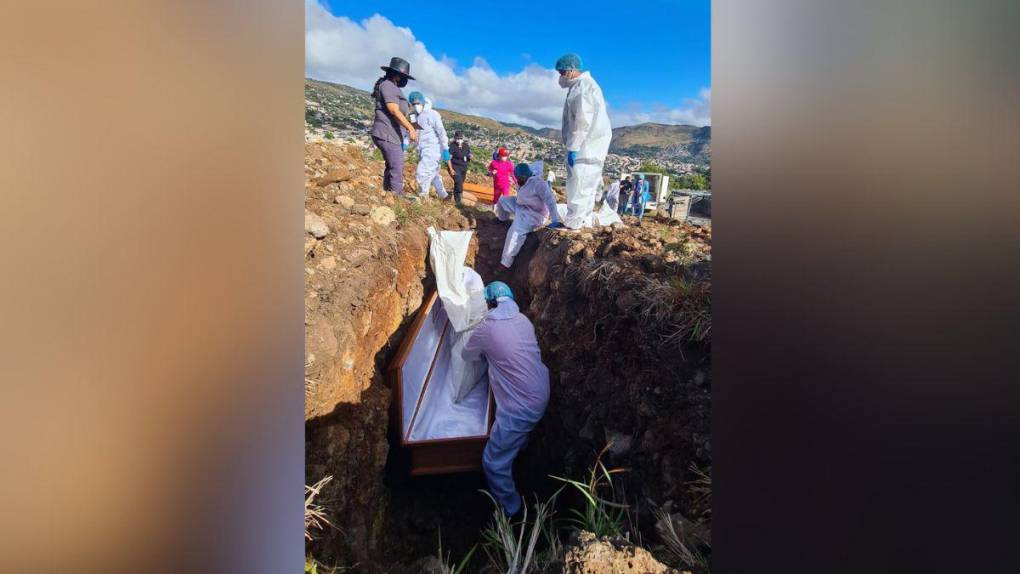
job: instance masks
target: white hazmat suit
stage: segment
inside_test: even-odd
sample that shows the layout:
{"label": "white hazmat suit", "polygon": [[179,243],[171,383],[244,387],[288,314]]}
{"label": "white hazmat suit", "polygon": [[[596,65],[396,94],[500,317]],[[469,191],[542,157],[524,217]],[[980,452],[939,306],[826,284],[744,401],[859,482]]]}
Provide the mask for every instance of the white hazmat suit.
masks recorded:
{"label": "white hazmat suit", "polygon": [[449,140],[443,123],[440,114],[432,108],[432,102],[429,98],[425,98],[423,111],[417,115],[417,123],[419,127],[417,144],[419,151],[419,160],[416,172],[416,178],[419,188],[419,195],[428,196],[429,186],[434,184],[438,196],[445,199],[448,195],[439,172],[439,167],[442,150],[449,149]]}
{"label": "white hazmat suit", "polygon": [[603,165],[610,146],[612,132],[602,91],[589,72],[583,72],[576,78],[565,81],[568,89],[563,110],[562,125],[562,140],[567,152],[576,152],[575,166],[571,167],[568,162],[566,183],[567,209],[563,222],[566,227],[573,229],[592,226],[593,220],[593,211],[597,193],[601,185]]}
{"label": "white hazmat suit", "polygon": [[503,196],[497,203],[494,210],[500,221],[507,221],[512,214],[514,218],[507,232],[500,264],[509,269],[523,245],[528,234],[543,225],[547,217],[551,216],[553,221],[558,220],[555,198],[547,181],[542,179],[543,162],[537,161],[530,165],[533,174],[518,191],[516,196]]}
{"label": "white hazmat suit", "polygon": [[615,213],[619,206],[619,197],[621,184],[619,180],[614,180],[609,189],[606,193],[604,201]]}

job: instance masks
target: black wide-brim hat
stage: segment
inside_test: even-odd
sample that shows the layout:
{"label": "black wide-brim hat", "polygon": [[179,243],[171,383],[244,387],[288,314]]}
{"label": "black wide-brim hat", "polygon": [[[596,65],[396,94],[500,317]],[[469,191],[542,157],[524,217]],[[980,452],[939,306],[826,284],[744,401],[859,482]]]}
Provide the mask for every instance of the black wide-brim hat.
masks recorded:
{"label": "black wide-brim hat", "polygon": [[381,70],[395,72],[407,77],[411,80],[415,80],[415,78],[409,74],[410,66],[408,62],[398,57],[393,57],[390,62],[389,66],[381,66]]}

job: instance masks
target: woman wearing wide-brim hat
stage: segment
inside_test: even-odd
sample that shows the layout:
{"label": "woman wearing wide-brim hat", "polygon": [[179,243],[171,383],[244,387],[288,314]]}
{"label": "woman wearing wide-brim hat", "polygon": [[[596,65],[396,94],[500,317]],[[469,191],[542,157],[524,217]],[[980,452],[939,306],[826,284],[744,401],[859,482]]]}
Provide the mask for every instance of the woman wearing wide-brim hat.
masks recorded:
{"label": "woman wearing wide-brim hat", "polygon": [[410,74],[410,66],[408,62],[398,57],[393,57],[388,66],[380,66],[386,74],[376,82],[373,89],[373,99],[375,103],[375,116],[371,133],[372,140],[380,150],[385,162],[383,185],[384,189],[399,195],[403,194],[403,174],[404,152],[407,146],[405,135],[412,141],[417,141],[417,132],[408,117],[409,105],[400,88],[404,87],[408,81],[414,79]]}

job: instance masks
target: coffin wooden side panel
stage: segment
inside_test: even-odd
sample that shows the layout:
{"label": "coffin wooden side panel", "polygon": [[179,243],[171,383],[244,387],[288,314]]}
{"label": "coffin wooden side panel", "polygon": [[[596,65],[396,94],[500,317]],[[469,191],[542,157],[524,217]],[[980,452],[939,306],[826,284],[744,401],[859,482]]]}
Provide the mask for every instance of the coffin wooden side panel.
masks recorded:
{"label": "coffin wooden side panel", "polygon": [[[490,388],[487,431],[484,436],[409,441],[404,429],[402,411],[404,396],[402,370],[416,339],[438,298],[437,293],[432,291],[410,326],[386,372],[386,380],[394,394],[391,409],[391,426],[399,436],[399,444],[410,451],[411,475],[442,474],[460,472],[476,471],[481,469],[482,454],[488,439],[488,433],[494,421],[495,406],[494,398]],[[428,376],[423,386],[421,396],[416,398],[419,407],[423,394],[428,391],[429,381],[433,369],[431,367]]]}

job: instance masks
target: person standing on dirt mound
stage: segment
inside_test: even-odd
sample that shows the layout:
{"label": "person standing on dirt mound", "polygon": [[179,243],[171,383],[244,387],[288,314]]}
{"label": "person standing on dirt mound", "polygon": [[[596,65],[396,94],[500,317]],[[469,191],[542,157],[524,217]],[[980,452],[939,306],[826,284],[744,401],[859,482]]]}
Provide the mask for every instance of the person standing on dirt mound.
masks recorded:
{"label": "person standing on dirt mound", "polygon": [[510,195],[511,182],[513,177],[514,166],[508,159],[509,153],[507,149],[502,147],[497,150],[497,159],[494,159],[488,166],[489,172],[493,179],[493,205],[497,204],[501,197]]}
{"label": "person standing on dirt mound", "polygon": [[574,230],[591,226],[593,222],[593,212],[597,194],[600,187],[603,167],[609,149],[612,132],[605,101],[601,88],[587,71],[582,72],[582,62],[578,55],[570,53],[560,57],[554,67],[559,73],[559,85],[567,91],[563,111],[561,137],[566,150],[567,175],[566,180],[567,210],[563,223],[566,227]]}
{"label": "person standing on dirt mound", "polygon": [[407,117],[409,113],[409,106],[400,89],[406,85],[408,81],[415,79],[409,74],[410,64],[399,57],[393,57],[389,66],[381,66],[386,74],[375,83],[372,94],[375,105],[374,120],[371,132],[372,141],[379,148],[385,163],[383,182],[383,189],[399,195],[403,194],[403,175],[404,153],[406,149],[405,134],[412,141],[418,141],[417,131]]}
{"label": "person standing on dirt mound", "polygon": [[634,186],[631,201],[631,214],[639,218],[639,222],[643,219],[646,203],[651,200],[650,188],[650,184],[645,178],[644,174],[639,174],[638,179]]}
{"label": "person standing on dirt mound", "polygon": [[471,149],[468,143],[464,139],[463,133],[459,130],[454,133],[454,142],[450,147],[451,158],[447,165],[454,182],[454,188],[453,193],[456,204],[461,206],[463,191],[463,185],[467,174],[469,163],[472,157]]}
{"label": "person standing on dirt mound", "polygon": [[622,180],[614,178],[607,191],[604,200],[607,205],[615,211],[618,211],[619,203],[619,198]]}
{"label": "person standing on dirt mound", "polygon": [[445,164],[451,157],[449,150],[449,140],[440,114],[433,109],[431,100],[427,98],[418,90],[409,94],[409,99],[414,111],[412,112],[413,122],[419,130],[417,147],[419,151],[419,159],[416,171],[416,178],[419,188],[419,196],[425,199],[428,195],[430,186],[434,186],[439,199],[444,199],[448,197],[442,178],[439,174],[440,159]]}
{"label": "person standing on dirt mound", "polygon": [[484,357],[488,362],[488,374],[496,405],[495,421],[483,454],[483,469],[491,492],[507,516],[513,516],[522,510],[522,496],[517,492],[512,473],[513,461],[527,441],[528,434],[544,415],[549,399],[549,371],[542,361],[533,324],[519,310],[509,286],[496,280],[485,287],[485,297],[490,308],[494,307],[476,329],[462,352],[462,357],[468,362]]}
{"label": "person standing on dirt mound", "polygon": [[631,176],[627,175],[621,183],[620,188],[618,211],[618,215],[623,215],[630,201],[631,192],[633,188],[633,184],[631,180]]}
{"label": "person standing on dirt mound", "polygon": [[514,175],[518,184],[518,192],[516,196],[501,197],[494,209],[499,221],[507,221],[513,215],[513,221],[507,232],[501,259],[502,266],[510,269],[516,256],[522,247],[528,234],[543,225],[547,218],[551,217],[553,226],[559,226],[559,218],[556,207],[556,202],[548,183],[542,179],[543,164],[540,160],[530,165],[522,163],[517,165],[514,170]]}

